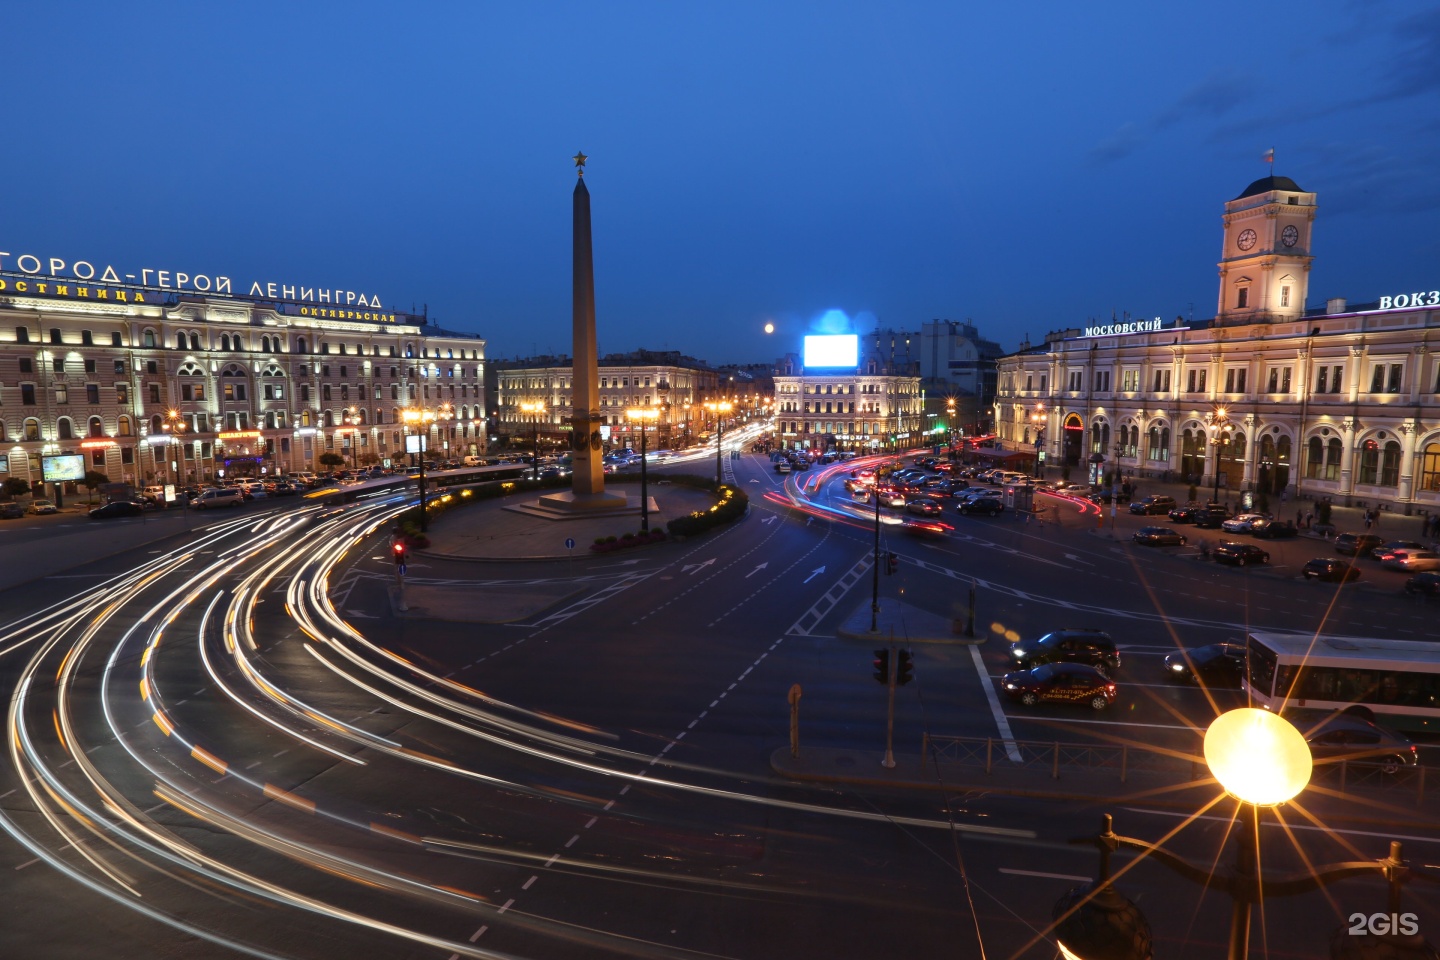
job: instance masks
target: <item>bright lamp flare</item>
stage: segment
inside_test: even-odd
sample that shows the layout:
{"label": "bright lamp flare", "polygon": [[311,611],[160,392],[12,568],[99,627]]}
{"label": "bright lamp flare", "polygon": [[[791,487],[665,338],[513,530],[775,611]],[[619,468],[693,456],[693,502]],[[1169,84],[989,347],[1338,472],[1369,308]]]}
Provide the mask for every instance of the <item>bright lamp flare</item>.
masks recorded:
{"label": "bright lamp flare", "polygon": [[1204,739],[1204,753],[1209,770],[1230,794],[1243,801],[1262,806],[1284,803],[1300,793],[1308,783],[1312,772],[1312,756],[1308,745],[1301,733],[1288,721],[1268,711],[1252,708],[1240,708],[1223,713],[1209,726]]}

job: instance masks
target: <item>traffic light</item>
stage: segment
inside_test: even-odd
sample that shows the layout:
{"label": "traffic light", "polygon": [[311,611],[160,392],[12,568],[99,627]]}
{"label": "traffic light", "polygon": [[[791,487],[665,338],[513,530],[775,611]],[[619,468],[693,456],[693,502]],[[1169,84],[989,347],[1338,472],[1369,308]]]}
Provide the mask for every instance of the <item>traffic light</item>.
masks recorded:
{"label": "traffic light", "polygon": [[886,559],[886,571],[887,575],[892,575],[896,573],[898,569],[898,555],[893,552],[887,552]]}
{"label": "traffic light", "polygon": [[406,562],[407,554],[407,548],[406,543],[402,540],[394,540],[392,547],[392,556],[395,564],[403,566]]}
{"label": "traffic light", "polygon": [[896,685],[904,685],[913,680],[913,662],[911,652],[901,648],[898,652],[898,660],[896,670]]}
{"label": "traffic light", "polygon": [[873,664],[877,671],[872,675],[881,685],[889,685],[889,655],[890,651],[887,647],[874,650],[875,658]]}

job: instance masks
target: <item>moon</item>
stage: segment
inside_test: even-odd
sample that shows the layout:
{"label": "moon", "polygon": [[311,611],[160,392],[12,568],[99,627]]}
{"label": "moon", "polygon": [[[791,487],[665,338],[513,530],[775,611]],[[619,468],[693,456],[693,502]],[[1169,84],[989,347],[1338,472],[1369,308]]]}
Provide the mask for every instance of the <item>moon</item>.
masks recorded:
{"label": "moon", "polygon": [[773,323],[767,322],[764,326],[764,332],[767,334],[772,334],[775,328]]}

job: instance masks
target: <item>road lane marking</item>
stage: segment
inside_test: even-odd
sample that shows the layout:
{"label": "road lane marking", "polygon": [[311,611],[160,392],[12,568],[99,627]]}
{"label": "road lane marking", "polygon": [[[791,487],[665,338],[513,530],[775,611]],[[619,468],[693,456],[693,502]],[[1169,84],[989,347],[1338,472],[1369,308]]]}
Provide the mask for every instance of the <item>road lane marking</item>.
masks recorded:
{"label": "road lane marking", "polygon": [[999,873],[1010,875],[1061,880],[1083,883],[1089,883],[1093,881],[1093,877],[1071,875],[1038,871],[1034,871],[1002,867],[997,869]]}
{"label": "road lane marking", "polygon": [[1019,764],[1022,760],[1007,718],[999,702],[998,697],[989,678],[977,646],[971,644],[969,648],[973,662],[990,706],[999,731],[1004,741],[1007,755],[1012,762]]}

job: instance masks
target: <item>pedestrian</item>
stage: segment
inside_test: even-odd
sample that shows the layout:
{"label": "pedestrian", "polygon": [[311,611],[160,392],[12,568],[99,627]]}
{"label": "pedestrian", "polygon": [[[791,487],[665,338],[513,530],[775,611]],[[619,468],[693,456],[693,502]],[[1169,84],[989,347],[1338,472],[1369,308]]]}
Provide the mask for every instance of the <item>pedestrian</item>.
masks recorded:
{"label": "pedestrian", "polygon": [[1371,529],[1373,521],[1372,513],[1367,510],[1364,514],[1364,525],[1366,532]]}
{"label": "pedestrian", "polygon": [[1304,513],[1303,509],[1297,509],[1296,522],[1297,527],[1303,527],[1303,523]]}
{"label": "pedestrian", "polygon": [[1314,512],[1313,511],[1307,511],[1305,517],[1305,529],[1312,529],[1314,518]]}

